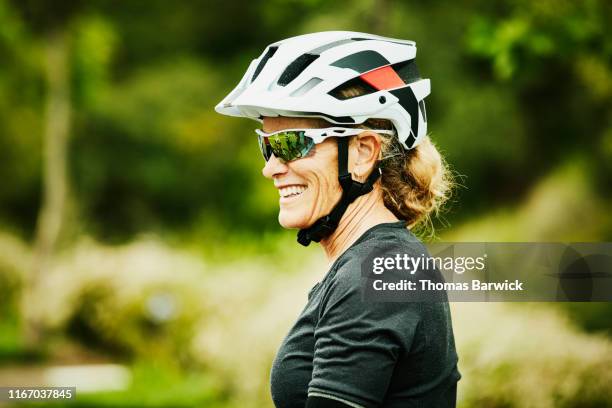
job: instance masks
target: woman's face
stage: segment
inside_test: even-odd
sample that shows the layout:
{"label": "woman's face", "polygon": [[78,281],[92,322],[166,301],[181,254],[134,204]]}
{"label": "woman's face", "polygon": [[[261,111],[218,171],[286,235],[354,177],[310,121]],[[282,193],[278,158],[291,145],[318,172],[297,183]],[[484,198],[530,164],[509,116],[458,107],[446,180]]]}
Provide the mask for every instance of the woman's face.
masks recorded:
{"label": "woman's face", "polygon": [[[337,158],[337,142],[332,138],[314,146],[308,156],[286,163],[282,163],[273,155],[262,170],[263,175],[273,181],[279,192],[279,223],[285,228],[291,228],[302,229],[311,226],[315,221],[329,213],[341,195],[341,188],[338,181]],[[263,121],[263,131],[272,132],[285,129],[306,128],[320,128],[320,120],[305,118],[265,117]]]}

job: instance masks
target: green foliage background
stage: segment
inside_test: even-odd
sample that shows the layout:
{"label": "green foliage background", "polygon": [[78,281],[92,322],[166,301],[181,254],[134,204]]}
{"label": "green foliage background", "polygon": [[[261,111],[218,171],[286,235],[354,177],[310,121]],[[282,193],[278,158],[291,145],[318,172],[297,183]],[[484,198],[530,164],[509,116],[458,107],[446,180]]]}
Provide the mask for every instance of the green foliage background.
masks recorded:
{"label": "green foliage background", "polygon": [[[432,94],[427,100],[430,135],[460,177],[461,185],[449,210],[437,224],[440,239],[483,241],[612,241],[612,38],[608,27],[612,17],[612,4],[605,0],[400,1],[396,0],[323,1],[319,0],[185,1],[84,1],[0,0],[0,217],[0,363],[11,369],[62,362],[66,353],[127,364],[133,372],[132,394],[92,394],[82,400],[83,407],[140,404],[153,406],[270,406],[265,375],[275,348],[297,312],[303,295],[325,269],[317,252],[296,246],[292,232],[281,232],[277,222],[277,192],[260,174],[262,164],[253,133],[255,122],[218,116],[212,108],[236,83],[249,63],[268,43],[290,36],[320,30],[355,30],[417,41],[419,71],[432,80]],[[537,305],[554,322],[541,338],[557,336],[593,352],[554,365],[558,354],[542,360],[540,369],[560,379],[539,387],[539,404],[529,405],[521,394],[503,387],[525,365],[502,352],[494,362],[477,353],[490,341],[486,332],[472,339],[468,324],[455,327],[469,377],[460,393],[461,406],[604,406],[612,396],[591,377],[610,378],[610,367],[597,364],[609,354],[612,308],[607,304]],[[21,334],[20,294],[33,258],[32,249],[42,197],[45,108],[48,95],[45,77],[44,51],[49,33],[60,31],[68,38],[71,112],[68,158],[69,198],[66,217],[48,285],[58,290],[44,294],[37,306],[46,330],[43,345],[33,350],[25,346]],[[246,368],[214,346],[223,343],[247,347],[235,340],[250,332],[262,351],[261,359]],[[160,323],[146,314],[148,300],[159,291],[181,300],[183,307],[174,320]],[[508,321],[519,322],[533,311],[512,305],[498,310]],[[240,300],[220,284],[236,274],[245,282]],[[582,363],[571,386],[560,385],[565,367]],[[226,299],[233,299],[242,315],[223,314]],[[267,323],[260,331],[236,324],[250,319]],[[151,266],[142,259],[162,265],[156,280],[150,276]],[[180,399],[160,395],[160,387],[185,396]],[[292,284],[296,301],[280,296]],[[537,390],[518,384],[524,396]],[[481,395],[474,391],[484,384],[488,390]],[[477,313],[467,306],[456,313]],[[521,323],[526,331],[538,323]],[[247,377],[261,380],[235,384]]]}

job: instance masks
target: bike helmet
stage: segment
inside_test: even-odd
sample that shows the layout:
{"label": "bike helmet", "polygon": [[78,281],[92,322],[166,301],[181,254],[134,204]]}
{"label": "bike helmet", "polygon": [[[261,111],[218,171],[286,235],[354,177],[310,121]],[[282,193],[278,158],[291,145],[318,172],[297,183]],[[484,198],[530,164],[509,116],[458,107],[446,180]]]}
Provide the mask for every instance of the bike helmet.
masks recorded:
{"label": "bike helmet", "polygon": [[[258,59],[252,61],[240,82],[214,109],[219,113],[232,116],[246,117],[261,121],[266,117],[284,116],[291,117],[318,117],[339,125],[352,126],[361,124],[370,118],[387,119],[393,124],[400,142],[405,149],[412,149],[425,137],[427,123],[424,99],[430,92],[430,80],[420,78],[415,62],[416,47],[414,42],[349,31],[329,31],[296,36],[269,45]],[[338,136],[338,177],[342,190],[342,197],[329,214],[319,219],[311,226],[298,232],[298,242],[306,246],[312,241],[318,242],[334,232],[348,206],[358,197],[370,192],[381,173],[379,168],[375,168],[364,183],[353,180],[348,170],[348,138]],[[354,87],[363,89],[363,95],[347,97],[342,91]]]}
{"label": "bike helmet", "polygon": [[[296,36],[268,45],[260,57],[252,61],[239,84],[214,108],[218,113],[261,120],[262,116],[319,117],[336,124],[351,125],[361,124],[371,118],[388,119],[395,127],[400,142],[407,150],[415,147],[426,134],[427,123],[424,99],[430,92],[430,80],[420,78],[415,62],[416,49],[415,42],[350,31],[328,31]],[[357,85],[366,91],[364,95],[353,97],[342,97],[341,90]]]}

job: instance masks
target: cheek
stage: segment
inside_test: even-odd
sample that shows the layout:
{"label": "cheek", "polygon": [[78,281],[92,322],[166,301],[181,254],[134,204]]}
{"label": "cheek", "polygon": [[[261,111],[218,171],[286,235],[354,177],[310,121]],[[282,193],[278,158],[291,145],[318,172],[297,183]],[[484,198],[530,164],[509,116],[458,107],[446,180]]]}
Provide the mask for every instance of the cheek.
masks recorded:
{"label": "cheek", "polygon": [[312,202],[310,203],[314,212],[320,212],[317,218],[326,215],[333,207],[338,200],[341,194],[341,190],[337,178],[337,165],[335,155],[328,151],[325,151],[326,154],[317,154],[314,158],[313,162],[307,174],[307,178],[312,189]]}
{"label": "cheek", "polygon": [[334,172],[328,171],[326,172],[321,172],[316,175],[317,179],[317,189],[321,199],[321,201],[326,201],[331,200],[335,202],[334,198],[338,190],[338,182],[335,176]]}
{"label": "cheek", "polygon": [[331,211],[340,198],[341,190],[337,177],[337,169],[335,143],[331,146],[322,146],[312,156],[290,163],[287,175],[287,181],[306,184],[308,188],[302,197],[294,201],[281,203],[280,207],[279,220],[282,225],[287,228],[306,228]]}

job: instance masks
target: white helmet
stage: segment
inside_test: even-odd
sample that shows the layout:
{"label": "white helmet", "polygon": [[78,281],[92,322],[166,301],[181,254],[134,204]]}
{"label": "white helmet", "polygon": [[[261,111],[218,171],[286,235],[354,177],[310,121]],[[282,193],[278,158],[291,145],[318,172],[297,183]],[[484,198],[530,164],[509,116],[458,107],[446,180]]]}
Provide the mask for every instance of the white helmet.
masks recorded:
{"label": "white helmet", "polygon": [[[414,42],[349,31],[328,31],[292,37],[269,45],[258,59],[252,61],[239,84],[214,108],[218,113],[261,120],[265,116],[320,117],[332,123],[348,125],[360,124],[370,118],[389,119],[397,131],[399,140],[406,149],[414,148],[425,136],[427,123],[424,99],[430,92],[430,81],[419,77],[415,62],[416,47]],[[367,91],[363,96],[345,98],[340,91],[356,85]]]}

